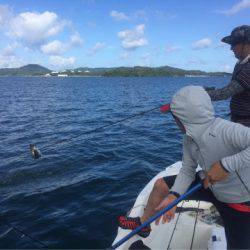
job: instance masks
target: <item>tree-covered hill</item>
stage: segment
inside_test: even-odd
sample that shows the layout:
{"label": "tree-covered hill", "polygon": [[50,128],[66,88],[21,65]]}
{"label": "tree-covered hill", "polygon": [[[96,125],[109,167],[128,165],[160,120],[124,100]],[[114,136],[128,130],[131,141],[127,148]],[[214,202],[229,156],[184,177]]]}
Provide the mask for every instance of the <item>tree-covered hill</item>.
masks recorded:
{"label": "tree-covered hill", "polygon": [[24,66],[23,66],[19,68],[4,68],[0,69],[0,76],[36,76],[43,75],[47,74],[51,72],[52,71],[44,67],[37,64],[29,64]]}
{"label": "tree-covered hill", "polygon": [[44,67],[36,64],[29,64],[19,68],[6,68],[0,69],[0,76],[42,76],[47,75],[56,76],[60,75],[67,76],[93,76],[116,77],[143,77],[166,76],[222,76],[229,75],[229,73],[223,72],[206,72],[198,70],[186,70],[172,67],[168,66],[156,67],[144,67],[140,66],[130,67],[124,67],[102,68],[94,68],[82,67],[74,69],[69,69],[52,73],[50,69]]}

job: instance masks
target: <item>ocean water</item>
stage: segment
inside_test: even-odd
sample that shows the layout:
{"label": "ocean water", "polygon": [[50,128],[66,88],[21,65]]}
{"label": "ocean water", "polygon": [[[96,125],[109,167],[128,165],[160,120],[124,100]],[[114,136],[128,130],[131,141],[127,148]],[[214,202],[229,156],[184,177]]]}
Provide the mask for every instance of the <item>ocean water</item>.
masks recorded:
{"label": "ocean water", "polygon": [[[107,125],[137,113],[154,108],[170,101],[176,90],[189,84],[220,87],[227,84],[230,79],[226,77],[203,77],[199,78],[169,77],[139,78],[77,78],[1,77],[0,82],[0,227],[0,248],[43,248],[43,246],[12,227],[17,228],[51,248],[109,248],[117,232],[117,217],[129,210],[139,192],[152,177],[169,165],[181,159],[181,144],[182,136],[170,115],[163,115],[157,110],[91,134],[83,134],[87,131]],[[229,108],[228,101],[215,102],[216,115],[228,119]],[[37,160],[32,159],[29,150],[29,143],[35,143],[42,150],[42,158]]]}

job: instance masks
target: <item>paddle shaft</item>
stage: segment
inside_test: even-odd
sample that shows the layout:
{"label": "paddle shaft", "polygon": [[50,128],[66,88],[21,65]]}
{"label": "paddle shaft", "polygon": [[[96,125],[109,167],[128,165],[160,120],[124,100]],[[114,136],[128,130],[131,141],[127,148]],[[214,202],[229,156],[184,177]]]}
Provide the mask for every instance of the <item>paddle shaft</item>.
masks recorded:
{"label": "paddle shaft", "polygon": [[122,244],[136,234],[143,228],[147,226],[153,222],[155,220],[161,216],[166,212],[171,209],[175,206],[181,201],[185,199],[190,195],[198,190],[202,188],[202,183],[199,183],[193,187],[184,194],[175,200],[165,208],[157,213],[130,233],[119,241],[113,245],[112,244],[111,249],[115,249],[122,245]]}

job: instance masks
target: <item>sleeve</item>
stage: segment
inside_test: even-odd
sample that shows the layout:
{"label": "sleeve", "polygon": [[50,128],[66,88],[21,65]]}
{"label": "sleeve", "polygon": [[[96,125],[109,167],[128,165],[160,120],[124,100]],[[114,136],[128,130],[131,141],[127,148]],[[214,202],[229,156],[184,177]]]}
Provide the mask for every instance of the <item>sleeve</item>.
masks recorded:
{"label": "sleeve", "polygon": [[220,89],[211,90],[207,90],[207,92],[209,95],[212,101],[226,100],[227,99],[231,97],[236,94],[238,94],[244,91],[244,89],[241,84],[234,80],[232,80],[228,85]]}
{"label": "sleeve", "polygon": [[235,77],[235,81],[245,89],[250,90],[250,63],[247,63],[239,72]]}
{"label": "sleeve", "polygon": [[191,153],[189,149],[190,144],[191,143],[187,142],[187,139],[185,135],[183,142],[183,153],[182,166],[180,171],[176,178],[175,182],[173,186],[170,191],[175,192],[176,192],[181,195],[185,193],[190,185],[194,180],[195,179],[196,169],[198,165],[196,161],[196,160],[193,159]]}
{"label": "sleeve", "polygon": [[232,123],[232,126],[229,127],[223,131],[226,143],[230,143],[233,147],[237,149],[237,153],[233,155],[226,157],[221,160],[221,162],[224,168],[230,172],[234,172],[249,166],[250,158],[250,128],[247,127],[240,124]]}

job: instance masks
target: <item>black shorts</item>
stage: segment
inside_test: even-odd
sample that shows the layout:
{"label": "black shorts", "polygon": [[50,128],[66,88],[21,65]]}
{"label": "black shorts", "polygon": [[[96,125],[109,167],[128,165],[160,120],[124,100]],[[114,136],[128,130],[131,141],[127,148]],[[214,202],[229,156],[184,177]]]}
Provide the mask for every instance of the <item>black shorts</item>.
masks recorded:
{"label": "black shorts", "polygon": [[[206,189],[202,187],[198,192],[195,192],[189,196],[189,200],[194,200],[205,201],[213,203],[213,204],[219,202],[215,197],[211,191],[210,189]],[[176,178],[176,176],[168,176],[163,178],[165,182],[168,186],[170,188],[173,186]],[[192,183],[189,188],[191,188],[195,186],[199,183],[201,182],[200,178],[197,173],[195,179]]]}
{"label": "black shorts", "polygon": [[[217,200],[210,189],[206,189],[202,187],[199,191],[195,192],[189,196],[188,200],[194,200],[205,201],[213,203],[216,208],[220,214],[224,224],[227,239],[228,249],[250,249],[250,212],[241,212],[234,209],[230,208],[227,204]],[[168,176],[163,178],[168,187],[171,188],[175,182],[176,176]],[[201,181],[197,173],[195,179],[191,184],[189,188],[190,188],[196,185]]]}

